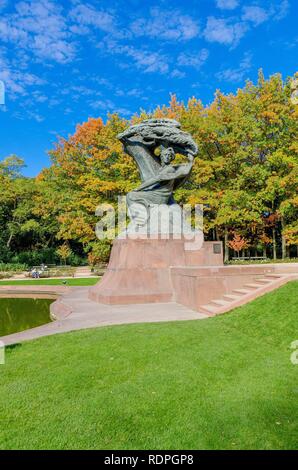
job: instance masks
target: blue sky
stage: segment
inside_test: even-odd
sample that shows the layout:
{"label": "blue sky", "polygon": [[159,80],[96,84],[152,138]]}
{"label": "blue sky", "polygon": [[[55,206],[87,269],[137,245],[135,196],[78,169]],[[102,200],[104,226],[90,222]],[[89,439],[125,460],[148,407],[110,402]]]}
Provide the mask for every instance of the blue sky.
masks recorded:
{"label": "blue sky", "polygon": [[27,161],[26,175],[36,175],[42,167],[50,163],[46,152],[53,147],[58,135],[66,136],[75,131],[75,125],[92,117],[106,118],[107,113],[116,111],[127,117],[142,108],[148,110],[168,102],[170,93],[176,93],[179,99],[186,100],[192,96],[200,97],[205,105],[212,100],[214,92],[218,87],[225,92],[234,91],[248,79],[256,80],[258,68],[262,67],[266,76],[280,71],[284,78],[296,72],[298,39],[297,22],[298,0],[187,0],[165,1],[127,0],[123,1],[73,0],[58,1],[54,0],[0,0],[0,77],[6,88],[5,105],[0,105],[0,160],[9,154],[16,153]]}

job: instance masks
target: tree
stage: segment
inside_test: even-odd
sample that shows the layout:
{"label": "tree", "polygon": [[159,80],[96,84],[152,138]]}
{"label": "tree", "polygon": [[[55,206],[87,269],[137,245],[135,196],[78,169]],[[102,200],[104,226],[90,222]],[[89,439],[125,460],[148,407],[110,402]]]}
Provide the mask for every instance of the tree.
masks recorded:
{"label": "tree", "polygon": [[238,253],[237,254],[237,255],[239,259],[240,253],[241,250],[248,248],[249,245],[247,240],[243,237],[242,238],[240,234],[234,233],[234,236],[232,240],[228,242],[228,246]]}
{"label": "tree", "polygon": [[25,166],[26,166],[23,159],[14,154],[12,154],[0,162],[0,175],[6,176],[10,178],[18,178],[22,176],[22,171]]}
{"label": "tree", "polygon": [[72,254],[72,250],[70,248],[68,244],[65,243],[59,247],[56,251],[56,252],[61,259],[63,260],[65,265],[67,260],[71,255]]}
{"label": "tree", "polygon": [[88,254],[88,261],[91,266],[95,266],[97,264],[102,263],[106,263],[109,259],[110,252],[111,248],[111,244],[110,241],[106,240],[101,240],[94,243],[92,244],[92,248],[90,252]]}
{"label": "tree", "polygon": [[[160,106],[151,112],[142,110],[127,121],[117,114],[110,115],[106,123],[100,118],[89,118],[87,122],[78,125],[74,134],[66,138],[60,138],[51,153],[52,167],[43,170],[37,178],[26,178],[22,176],[23,160],[13,155],[0,162],[0,259],[8,259],[25,250],[40,251],[45,247],[54,251],[62,244],[67,243],[72,251],[93,261],[107,259],[111,243],[102,243],[95,237],[95,226],[98,220],[94,212],[99,204],[107,203],[117,208],[117,195],[124,195],[137,186],[139,179],[138,170],[132,159],[124,153],[116,135],[130,125],[152,117],[174,118],[180,121],[183,129],[191,133],[198,145],[199,153],[195,160],[190,179],[176,191],[175,197],[178,203],[204,204],[204,233],[207,240],[223,240],[225,247],[225,261],[229,259],[230,233],[237,233],[249,243],[249,250],[263,250],[263,254],[276,258],[280,256],[285,257],[297,242],[298,201],[297,196],[298,166],[298,107],[291,98],[291,79],[284,81],[278,73],[265,79],[261,70],[257,83],[248,82],[234,94],[225,95],[220,90],[216,91],[213,102],[205,107],[199,99],[192,97],[187,103],[179,102],[173,94],[168,105]],[[176,155],[177,162],[184,160],[184,156]]]}
{"label": "tree", "polygon": [[95,213],[96,208],[99,204],[108,202],[116,207],[118,195],[125,194],[134,187],[138,180],[138,174],[132,159],[123,152],[122,145],[116,137],[128,124],[116,115],[111,115],[104,126],[101,119],[91,119],[77,127],[75,134],[67,139],[60,139],[55,150],[51,151],[52,167],[42,172],[41,179],[52,189],[48,196],[56,201],[56,215],[59,226],[57,239],[70,240],[80,244],[84,251],[92,249],[92,245],[97,243],[95,232],[95,227],[97,220]]}

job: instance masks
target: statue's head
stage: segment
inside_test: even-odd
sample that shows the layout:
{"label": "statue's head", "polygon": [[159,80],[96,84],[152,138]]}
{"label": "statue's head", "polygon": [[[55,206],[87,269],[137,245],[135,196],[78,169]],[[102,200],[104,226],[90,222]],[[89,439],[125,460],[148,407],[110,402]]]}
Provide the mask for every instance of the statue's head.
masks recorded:
{"label": "statue's head", "polygon": [[163,166],[170,164],[174,159],[175,157],[175,153],[172,147],[163,147],[160,154],[161,164]]}

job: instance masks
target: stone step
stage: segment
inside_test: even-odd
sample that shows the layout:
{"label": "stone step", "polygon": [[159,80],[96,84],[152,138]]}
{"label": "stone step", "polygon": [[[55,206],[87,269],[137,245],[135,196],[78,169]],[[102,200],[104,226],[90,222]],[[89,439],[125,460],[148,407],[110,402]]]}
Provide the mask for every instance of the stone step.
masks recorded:
{"label": "stone step", "polygon": [[265,275],[266,277],[270,277],[278,279],[282,277],[280,274],[270,273],[266,273]]}
{"label": "stone step", "polygon": [[213,300],[212,299],[211,304],[215,304],[219,306],[226,306],[230,305],[232,301],[230,299],[230,301],[222,299],[215,299],[217,300]]}
{"label": "stone step", "polygon": [[264,278],[257,278],[256,277],[255,282],[265,283],[264,284],[272,282],[272,279]]}
{"label": "stone step", "polygon": [[238,289],[233,289],[232,293],[233,292],[243,294],[243,295],[248,294],[252,292],[250,289],[236,288]]}
{"label": "stone step", "polygon": [[227,298],[233,300],[237,300],[241,298],[242,297],[241,295],[231,294],[227,294],[223,295],[223,298]]}
{"label": "stone step", "polygon": [[215,307],[217,306],[211,304],[207,304],[205,305],[200,305],[198,309],[198,311],[202,311],[200,312],[210,314],[216,314],[218,312],[219,306]]}
{"label": "stone step", "polygon": [[253,283],[249,283],[247,284],[246,284],[242,287],[246,288],[246,287],[254,289],[262,287],[262,284]]}

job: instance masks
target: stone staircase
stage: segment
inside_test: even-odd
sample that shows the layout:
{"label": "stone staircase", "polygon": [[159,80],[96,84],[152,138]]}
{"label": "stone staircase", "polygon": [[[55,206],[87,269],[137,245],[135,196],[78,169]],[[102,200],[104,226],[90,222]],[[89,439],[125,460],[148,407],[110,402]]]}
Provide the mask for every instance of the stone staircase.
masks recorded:
{"label": "stone staircase", "polygon": [[199,305],[199,311],[208,315],[209,316],[214,316],[223,313],[247,303],[255,298],[273,290],[290,280],[291,276],[280,274],[271,274],[267,273],[261,277],[257,277],[251,282],[244,284],[243,287],[234,289],[229,293],[223,295],[222,297],[213,299],[208,303],[204,305]]}

